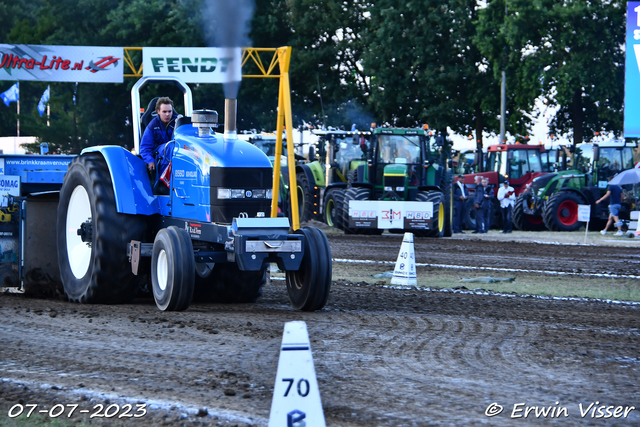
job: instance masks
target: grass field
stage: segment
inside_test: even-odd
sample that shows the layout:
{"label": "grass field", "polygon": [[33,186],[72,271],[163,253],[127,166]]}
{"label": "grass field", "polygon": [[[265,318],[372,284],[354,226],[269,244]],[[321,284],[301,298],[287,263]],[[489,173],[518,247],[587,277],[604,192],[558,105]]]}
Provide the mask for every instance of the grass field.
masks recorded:
{"label": "grass field", "polygon": [[[470,290],[475,289],[482,289],[496,292],[565,297],[577,297],[607,299],[625,301],[640,301],[640,279],[596,277],[543,275],[539,274],[469,270],[459,270],[424,267],[417,267],[417,281],[419,287],[444,288],[451,289],[463,286]],[[362,264],[333,262],[333,281],[363,282],[390,285],[391,279],[373,277],[378,274],[393,271],[394,264]],[[461,278],[480,278],[489,276],[496,278],[516,277],[512,282],[501,281],[493,283],[475,282],[460,282]]]}

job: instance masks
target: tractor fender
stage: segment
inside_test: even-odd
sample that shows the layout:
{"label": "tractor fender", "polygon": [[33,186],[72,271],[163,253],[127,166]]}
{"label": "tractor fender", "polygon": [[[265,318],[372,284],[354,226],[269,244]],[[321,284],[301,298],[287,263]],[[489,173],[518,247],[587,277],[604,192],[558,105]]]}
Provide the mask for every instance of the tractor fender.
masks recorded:
{"label": "tractor fender", "polygon": [[110,175],[112,180],[117,213],[136,215],[149,215],[160,213],[160,208],[158,200],[153,194],[146,164],[142,159],[120,146],[96,146],[83,149],[82,154],[89,152],[100,152],[108,165]]}
{"label": "tractor fender", "polygon": [[310,163],[296,166],[296,173],[304,172],[306,175],[309,183],[319,187],[325,187],[325,179],[322,167],[318,160]]}
{"label": "tractor fender", "polygon": [[579,196],[583,199],[586,204],[591,204],[591,205],[595,204],[595,200],[591,194],[575,189],[566,187],[558,190],[557,193],[563,192],[564,193],[571,193],[575,194]]}

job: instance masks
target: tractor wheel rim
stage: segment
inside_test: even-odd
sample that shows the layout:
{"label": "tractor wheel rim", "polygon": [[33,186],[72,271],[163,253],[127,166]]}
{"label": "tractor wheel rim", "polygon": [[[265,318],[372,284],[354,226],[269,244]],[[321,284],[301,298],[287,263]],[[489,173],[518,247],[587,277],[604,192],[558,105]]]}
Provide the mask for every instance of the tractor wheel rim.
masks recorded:
{"label": "tractor wheel rim", "polygon": [[334,220],[333,218],[335,214],[335,208],[334,203],[331,199],[327,202],[326,211],[326,221],[329,226],[333,226],[334,224]]}
{"label": "tractor wheel rim", "polygon": [[566,200],[561,202],[558,208],[558,218],[561,223],[565,225],[572,225],[576,223],[577,219],[578,211],[578,207],[576,203],[570,200]]}
{"label": "tractor wheel rim", "polygon": [[167,287],[168,275],[168,258],[165,250],[163,249],[159,252],[158,256],[156,272],[157,274],[157,279],[158,285],[161,291],[165,291]]}
{"label": "tractor wheel rim", "polygon": [[69,265],[74,276],[79,279],[85,276],[90,266],[92,249],[88,243],[82,241],[82,237],[78,235],[78,230],[83,222],[92,220],[91,205],[88,194],[85,188],[79,185],[75,187],[71,195],[68,206],[66,222],[66,246]]}
{"label": "tractor wheel rim", "polygon": [[438,224],[438,228],[441,233],[444,229],[444,204],[442,203],[439,204]]}

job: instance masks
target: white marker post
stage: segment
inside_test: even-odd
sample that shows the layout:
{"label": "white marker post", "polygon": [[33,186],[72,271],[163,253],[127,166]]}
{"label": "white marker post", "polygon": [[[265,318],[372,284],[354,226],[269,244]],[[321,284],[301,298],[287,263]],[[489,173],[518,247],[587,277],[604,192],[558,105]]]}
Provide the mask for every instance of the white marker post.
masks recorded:
{"label": "white marker post", "polygon": [[410,286],[417,286],[417,280],[413,234],[413,233],[405,232],[391,281],[391,284]]}
{"label": "white marker post", "polygon": [[285,323],[278,367],[268,427],[326,427],[310,346],[306,323],[301,321],[294,321]]}
{"label": "white marker post", "polygon": [[587,236],[589,225],[591,209],[590,205],[578,205],[578,221],[582,222],[586,222],[585,239],[584,244],[588,243],[587,242]]}

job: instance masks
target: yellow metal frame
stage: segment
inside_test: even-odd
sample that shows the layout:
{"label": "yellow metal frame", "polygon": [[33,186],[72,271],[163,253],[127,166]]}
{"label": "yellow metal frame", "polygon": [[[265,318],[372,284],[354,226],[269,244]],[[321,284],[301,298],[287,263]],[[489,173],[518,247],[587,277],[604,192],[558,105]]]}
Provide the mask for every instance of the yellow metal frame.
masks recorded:
{"label": "yellow metal frame", "polygon": [[[271,210],[271,217],[277,217],[279,191],[279,179],[281,168],[282,142],[283,132],[285,127],[290,130],[287,140],[289,177],[289,189],[291,196],[292,227],[294,231],[300,228],[298,205],[298,196],[295,167],[292,114],[289,77],[289,70],[292,48],[288,46],[277,48],[242,48],[242,63],[243,71],[247,68],[257,68],[257,71],[248,70],[254,74],[243,74],[242,78],[279,78],[278,110],[276,136],[277,134],[273,184],[273,192]],[[134,57],[134,52],[142,52],[143,47],[124,47],[124,61],[129,70],[129,74],[125,68],[124,77],[142,78],[143,74],[142,59],[139,57],[140,65],[136,66],[138,57]]]}

